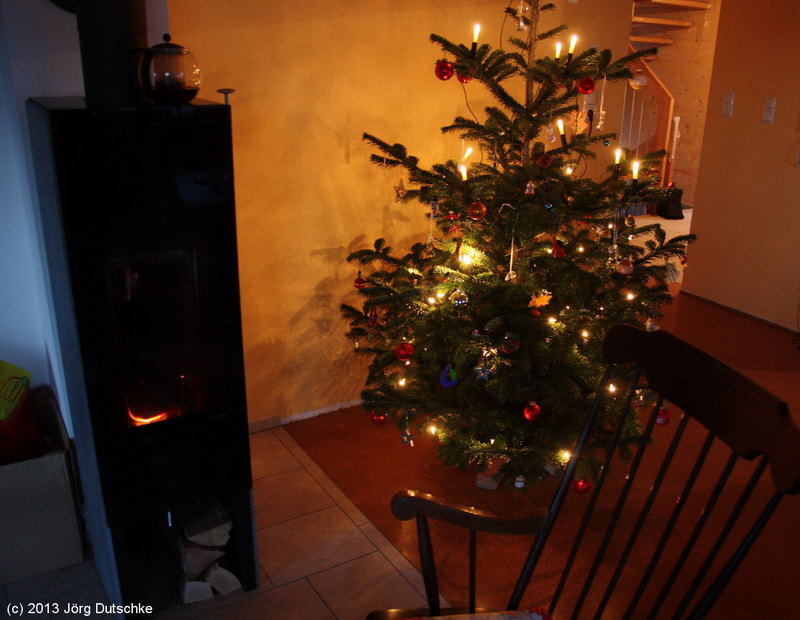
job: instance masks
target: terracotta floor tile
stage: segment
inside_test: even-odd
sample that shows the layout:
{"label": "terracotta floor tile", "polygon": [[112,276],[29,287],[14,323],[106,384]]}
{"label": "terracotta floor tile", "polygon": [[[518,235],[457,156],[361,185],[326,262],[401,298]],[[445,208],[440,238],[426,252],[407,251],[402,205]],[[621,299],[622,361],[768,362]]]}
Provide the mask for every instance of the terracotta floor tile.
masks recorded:
{"label": "terracotta floor tile", "polygon": [[256,523],[257,530],[335,505],[331,498],[303,467],[299,467],[256,480],[253,489]]}
{"label": "terracotta floor tile", "polygon": [[239,620],[335,620],[335,616],[330,611],[306,580],[300,580],[255,596],[222,608],[202,616],[202,619]]}
{"label": "terracotta floor tile", "polygon": [[298,467],[298,461],[271,431],[264,431],[250,436],[252,470],[253,480],[263,477]]}
{"label": "terracotta floor tile", "polygon": [[425,605],[425,600],[392,565],[381,553],[376,551],[370,554],[308,577],[308,580],[339,620],[362,620],[370,611],[394,608],[416,608]]}
{"label": "terracotta floor tile", "polygon": [[332,507],[257,531],[257,538],[261,565],[276,587],[366,554],[376,549],[339,507]]}

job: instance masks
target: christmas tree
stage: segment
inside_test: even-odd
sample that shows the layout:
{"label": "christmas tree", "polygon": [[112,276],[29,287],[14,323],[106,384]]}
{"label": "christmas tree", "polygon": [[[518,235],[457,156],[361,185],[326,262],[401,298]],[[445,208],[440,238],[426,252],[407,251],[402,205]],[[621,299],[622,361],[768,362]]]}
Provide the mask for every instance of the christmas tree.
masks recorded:
{"label": "christmas tree", "polygon": [[[441,131],[458,134],[488,160],[468,164],[469,148],[460,161],[449,161],[426,168],[400,144],[391,144],[366,133],[363,138],[377,150],[371,160],[379,166],[407,170],[410,189],[397,188],[400,198],[429,205],[430,237],[399,256],[380,238],[372,248],[353,252],[347,259],[372,268],[355,279],[363,304],[341,306],[357,351],[372,358],[362,398],[375,423],[395,415],[404,442],[413,444],[413,433],[428,430],[439,436],[441,457],[448,465],[485,467],[500,462],[506,482],[521,476],[531,483],[564,462],[604,369],[600,348],[605,332],[615,324],[643,325],[660,317],[659,306],[668,301],[667,274],[669,260],[684,257],[690,235],[667,239],[659,225],[638,226],[626,210],[631,203],[662,200],[664,192],[647,167],[664,153],[652,153],[635,162],[623,148],[597,181],[586,177],[587,163],[598,145],[609,146],[615,135],[600,133],[606,112],[582,105],[597,82],[611,83],[633,78],[627,63],[654,50],[641,51],[613,61],[610,50],[578,50],[573,36],[566,54],[537,55],[537,48],[566,31],[566,25],[538,33],[540,14],[555,7],[535,0],[521,0],[518,8],[505,9],[521,34],[508,40],[513,52],[477,44],[478,26],[471,47],[434,35],[430,38],[448,56],[435,64],[437,78],[481,83],[498,103],[485,109],[484,121],[459,116]],[[587,453],[603,448],[611,430],[613,402],[602,412]],[[632,413],[623,430],[623,438],[635,439],[640,426]],[[593,459],[581,459],[578,477],[589,477]]]}

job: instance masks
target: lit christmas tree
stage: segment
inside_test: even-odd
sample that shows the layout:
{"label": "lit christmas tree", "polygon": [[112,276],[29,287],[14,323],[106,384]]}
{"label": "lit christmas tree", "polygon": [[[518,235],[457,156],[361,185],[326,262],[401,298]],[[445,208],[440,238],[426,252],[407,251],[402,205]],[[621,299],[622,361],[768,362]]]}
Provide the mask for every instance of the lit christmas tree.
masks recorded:
{"label": "lit christmas tree", "polygon": [[[443,132],[456,133],[487,157],[490,163],[468,163],[469,148],[460,161],[450,161],[424,169],[402,144],[390,144],[366,133],[363,138],[380,152],[371,156],[377,165],[407,170],[410,189],[396,188],[403,201],[418,200],[430,206],[430,238],[399,257],[379,238],[373,248],[353,252],[347,259],[374,269],[367,275],[358,274],[354,284],[363,298],[363,306],[341,305],[358,352],[373,357],[362,398],[375,423],[396,415],[404,443],[413,443],[413,433],[427,428],[439,437],[441,459],[448,465],[485,467],[498,462],[507,483],[519,476],[532,483],[563,462],[565,451],[572,446],[604,367],[599,348],[607,329],[616,324],[642,325],[659,317],[659,306],[670,300],[667,285],[667,261],[684,256],[690,235],[668,239],[658,224],[638,227],[626,210],[630,202],[655,202],[665,196],[655,177],[645,172],[663,153],[652,153],[633,163],[621,149],[599,181],[583,177],[594,145],[609,145],[616,135],[600,133],[606,112],[586,106],[584,98],[596,85],[631,79],[628,62],[655,50],[646,50],[613,61],[610,50],[578,50],[573,36],[564,55],[537,57],[537,46],[567,30],[565,26],[537,33],[540,13],[554,7],[535,0],[521,0],[518,9],[505,9],[525,38],[510,37],[511,52],[478,44],[478,26],[471,46],[457,45],[435,34],[430,37],[448,56],[435,64],[436,78],[479,82],[494,96],[498,105],[486,108],[484,122],[458,116]],[[602,413],[586,454],[602,448],[611,430],[612,404]],[[633,413],[623,429],[623,438],[634,439],[640,428]],[[580,462],[578,477],[590,478],[593,459]],[[522,102],[511,94],[515,80],[525,88]]]}

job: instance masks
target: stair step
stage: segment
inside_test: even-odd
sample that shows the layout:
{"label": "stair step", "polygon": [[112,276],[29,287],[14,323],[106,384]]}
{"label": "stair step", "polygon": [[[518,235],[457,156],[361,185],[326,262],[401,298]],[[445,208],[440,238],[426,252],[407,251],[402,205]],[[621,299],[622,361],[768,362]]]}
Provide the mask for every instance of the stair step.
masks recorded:
{"label": "stair step", "polygon": [[647,36],[639,36],[633,35],[628,39],[632,43],[640,43],[660,45],[668,45],[674,43],[673,39],[659,37]]}
{"label": "stair step", "polygon": [[671,6],[679,7],[687,9],[706,9],[710,8],[710,3],[708,2],[697,0],[634,0],[635,3],[640,4],[652,5]]}
{"label": "stair step", "polygon": [[632,18],[632,22],[636,24],[661,25],[662,26],[687,28],[693,26],[693,23],[689,21],[672,19],[637,16],[633,15]]}

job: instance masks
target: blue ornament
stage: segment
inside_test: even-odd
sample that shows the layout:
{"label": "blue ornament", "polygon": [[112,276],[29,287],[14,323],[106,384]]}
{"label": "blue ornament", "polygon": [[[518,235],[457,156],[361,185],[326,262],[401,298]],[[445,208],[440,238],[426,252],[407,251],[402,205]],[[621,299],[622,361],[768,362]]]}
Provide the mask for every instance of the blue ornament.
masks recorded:
{"label": "blue ornament", "polygon": [[604,139],[603,141],[603,145],[605,146],[609,146],[610,145],[610,141],[608,139]]}
{"label": "blue ornament", "polygon": [[448,388],[454,387],[458,382],[457,374],[452,364],[448,364],[442,371],[440,375],[440,382],[443,387]]}
{"label": "blue ornament", "polygon": [[554,207],[552,203],[548,203],[544,205],[546,210],[551,211]]}

